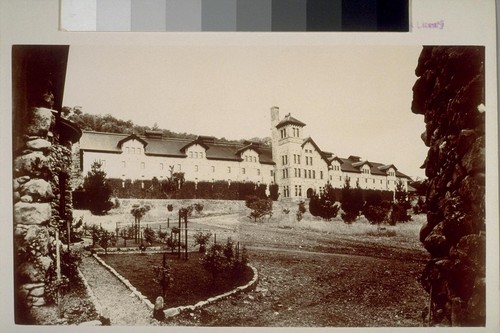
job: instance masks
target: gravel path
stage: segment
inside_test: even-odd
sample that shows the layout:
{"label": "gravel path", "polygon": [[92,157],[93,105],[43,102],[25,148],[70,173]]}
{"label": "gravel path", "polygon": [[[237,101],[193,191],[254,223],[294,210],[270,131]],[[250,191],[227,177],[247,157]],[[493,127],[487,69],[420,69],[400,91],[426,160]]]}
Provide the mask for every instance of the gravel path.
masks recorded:
{"label": "gravel path", "polygon": [[151,311],[134,296],[130,296],[132,292],[111,273],[103,267],[92,257],[83,257],[80,268],[89,285],[102,307],[107,309],[110,317],[111,325],[115,326],[132,325],[140,326],[151,325],[159,325],[160,323],[151,318]]}

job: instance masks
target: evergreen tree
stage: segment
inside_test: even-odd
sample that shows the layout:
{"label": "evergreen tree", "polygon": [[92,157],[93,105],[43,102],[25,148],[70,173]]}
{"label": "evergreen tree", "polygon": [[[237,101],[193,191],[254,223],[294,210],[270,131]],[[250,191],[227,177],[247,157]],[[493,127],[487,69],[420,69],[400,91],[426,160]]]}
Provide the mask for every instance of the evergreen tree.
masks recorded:
{"label": "evergreen tree", "polygon": [[96,161],[92,165],[90,170],[84,180],[84,190],[88,200],[89,209],[93,215],[104,215],[112,208],[113,204],[110,199],[112,193],[112,189],[106,181],[106,173],[101,168],[103,163]]}
{"label": "evergreen tree", "polygon": [[334,195],[333,187],[328,183],[327,183],[321,196],[318,196],[315,192],[311,197],[309,203],[309,207],[310,213],[314,216],[318,216],[324,219],[329,221],[331,218],[335,218],[337,215],[339,210],[339,206],[336,202],[335,193]]}
{"label": "evergreen tree", "polygon": [[[363,204],[361,195],[362,195],[360,188],[352,189],[350,186],[350,182],[348,178],[346,178],[344,186],[341,191],[342,198],[341,201],[341,207],[344,212],[340,215],[345,223],[349,224],[355,221],[359,214]],[[357,188],[359,185],[357,182]]]}

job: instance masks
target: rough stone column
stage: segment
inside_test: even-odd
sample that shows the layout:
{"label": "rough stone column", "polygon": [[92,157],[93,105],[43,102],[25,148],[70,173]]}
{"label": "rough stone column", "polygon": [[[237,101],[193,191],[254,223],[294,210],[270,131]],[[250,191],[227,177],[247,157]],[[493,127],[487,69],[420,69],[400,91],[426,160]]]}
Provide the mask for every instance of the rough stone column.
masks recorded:
{"label": "rough stone column", "polygon": [[417,80],[413,88],[412,112],[425,115],[426,130],[422,135],[422,139],[429,148],[428,154],[424,165],[428,179],[427,202],[427,222],[420,231],[420,240],[431,255],[431,259],[422,275],[422,284],[426,291],[430,293],[432,302],[431,325],[472,326],[485,326],[485,188],[484,47],[423,47],[416,70]]}
{"label": "rough stone column", "polygon": [[18,301],[26,304],[30,307],[44,305],[45,288],[44,283],[46,272],[52,262],[49,253],[49,234],[48,225],[52,216],[51,203],[54,197],[50,180],[50,167],[49,156],[52,145],[52,131],[55,120],[51,110],[43,107],[30,108],[26,120],[25,132],[23,136],[24,148],[14,160],[14,178],[13,182],[14,198],[14,218],[16,254],[16,284],[18,295]]}

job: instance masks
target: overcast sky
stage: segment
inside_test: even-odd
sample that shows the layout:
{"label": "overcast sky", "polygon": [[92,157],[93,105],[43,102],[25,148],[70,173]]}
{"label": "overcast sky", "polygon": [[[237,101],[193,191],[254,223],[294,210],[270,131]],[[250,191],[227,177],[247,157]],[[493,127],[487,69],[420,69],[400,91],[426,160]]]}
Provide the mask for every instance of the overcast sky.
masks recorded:
{"label": "overcast sky", "polygon": [[322,150],[333,152],[341,157],[356,155],[371,161],[395,164],[401,172],[413,177],[425,175],[420,168],[425,158],[427,150],[419,137],[425,128],[423,116],[411,113],[412,87],[416,79],[414,72],[421,49],[419,46],[172,46],[70,46],[63,106],[81,106],[86,113],[107,114],[142,125],[152,126],[156,122],[159,127],[174,131],[236,139],[270,136],[270,107],[279,105],[281,118],[288,113],[306,123],[305,135],[313,138]]}

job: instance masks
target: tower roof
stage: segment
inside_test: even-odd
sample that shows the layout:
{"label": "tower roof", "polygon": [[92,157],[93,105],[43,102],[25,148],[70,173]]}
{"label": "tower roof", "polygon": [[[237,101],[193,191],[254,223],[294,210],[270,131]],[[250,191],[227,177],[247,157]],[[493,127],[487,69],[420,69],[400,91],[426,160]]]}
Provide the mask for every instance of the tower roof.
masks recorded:
{"label": "tower roof", "polygon": [[279,122],[276,126],[276,128],[279,128],[288,124],[296,125],[302,127],[304,127],[306,124],[295,118],[291,116],[290,112],[289,114],[286,115],[284,119]]}

